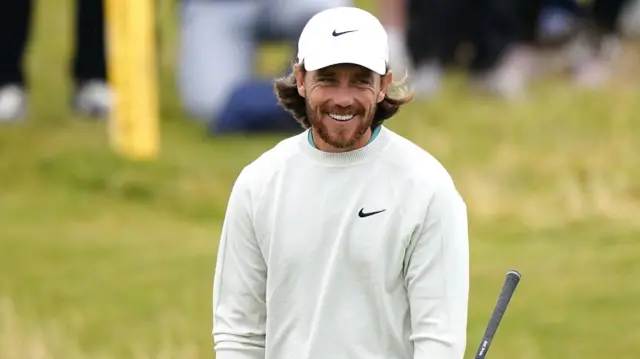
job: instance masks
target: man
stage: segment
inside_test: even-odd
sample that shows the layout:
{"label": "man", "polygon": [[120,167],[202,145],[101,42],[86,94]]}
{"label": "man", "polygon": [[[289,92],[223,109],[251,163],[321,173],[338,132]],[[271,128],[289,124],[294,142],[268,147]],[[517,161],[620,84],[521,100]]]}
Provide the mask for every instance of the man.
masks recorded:
{"label": "man", "polygon": [[283,141],[242,170],[232,190],[223,226],[214,280],[214,340],[217,359],[462,359],[465,351],[469,280],[469,257],[466,207],[447,171],[433,156],[381,125],[411,99],[392,85],[392,75],[388,70],[389,55],[386,32],[375,16],[356,8],[334,8],[319,13],[309,20],[299,39],[298,54],[292,76],[276,80],[276,91],[281,104],[308,130]]}

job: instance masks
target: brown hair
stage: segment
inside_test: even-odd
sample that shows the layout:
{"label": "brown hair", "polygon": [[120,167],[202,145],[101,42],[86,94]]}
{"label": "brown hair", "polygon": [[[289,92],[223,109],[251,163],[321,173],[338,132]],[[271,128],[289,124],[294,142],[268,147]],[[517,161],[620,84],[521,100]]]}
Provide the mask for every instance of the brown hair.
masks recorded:
{"label": "brown hair", "polygon": [[[297,63],[297,59],[294,59],[292,67],[292,73],[284,77],[276,79],[274,85],[274,89],[277,96],[279,105],[292,115],[305,129],[311,127],[310,122],[307,116],[305,98],[298,93],[297,83],[294,73]],[[395,115],[399,110],[401,106],[411,101],[413,96],[402,83],[403,81],[391,83],[383,100],[378,103],[371,127],[375,128],[379,126],[386,120]],[[301,71],[305,72],[304,65],[300,65]]]}

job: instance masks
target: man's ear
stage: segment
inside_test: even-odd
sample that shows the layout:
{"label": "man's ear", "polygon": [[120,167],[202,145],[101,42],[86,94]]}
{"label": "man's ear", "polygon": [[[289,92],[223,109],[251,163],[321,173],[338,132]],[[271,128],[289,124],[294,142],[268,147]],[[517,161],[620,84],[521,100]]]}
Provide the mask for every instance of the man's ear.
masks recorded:
{"label": "man's ear", "polygon": [[305,72],[300,64],[296,64],[294,68],[294,75],[296,80],[296,84],[299,95],[303,97],[306,97],[306,89],[304,84],[304,80]]}
{"label": "man's ear", "polygon": [[381,85],[380,90],[377,97],[377,103],[379,103],[383,101],[386,95],[393,78],[391,70],[388,70],[388,71],[385,75],[381,77]]}

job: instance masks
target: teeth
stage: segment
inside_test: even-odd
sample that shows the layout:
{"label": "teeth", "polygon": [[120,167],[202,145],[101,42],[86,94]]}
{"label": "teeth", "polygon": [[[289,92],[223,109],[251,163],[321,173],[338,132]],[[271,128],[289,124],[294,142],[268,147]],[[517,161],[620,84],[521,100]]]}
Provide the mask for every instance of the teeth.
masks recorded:
{"label": "teeth", "polygon": [[348,121],[352,119],[355,115],[351,114],[352,115],[343,115],[333,114],[329,114],[330,117],[335,120],[340,121]]}

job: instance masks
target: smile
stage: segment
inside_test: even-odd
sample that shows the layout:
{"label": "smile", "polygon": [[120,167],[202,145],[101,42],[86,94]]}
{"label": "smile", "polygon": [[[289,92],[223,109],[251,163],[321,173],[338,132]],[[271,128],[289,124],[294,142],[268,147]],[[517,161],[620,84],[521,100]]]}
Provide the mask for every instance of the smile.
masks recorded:
{"label": "smile", "polygon": [[346,115],[330,114],[332,113],[328,114],[331,118],[337,121],[344,122],[348,121],[354,118],[356,116],[352,114],[348,115]]}

